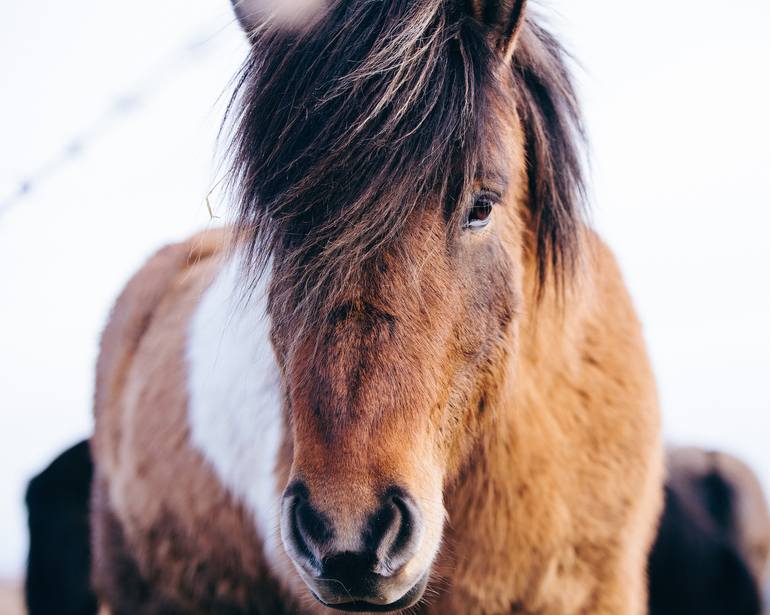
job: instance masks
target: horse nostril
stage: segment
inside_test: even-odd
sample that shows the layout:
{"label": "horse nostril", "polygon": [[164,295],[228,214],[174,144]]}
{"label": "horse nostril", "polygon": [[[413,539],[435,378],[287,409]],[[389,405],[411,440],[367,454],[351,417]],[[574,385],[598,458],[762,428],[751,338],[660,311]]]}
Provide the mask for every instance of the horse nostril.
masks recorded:
{"label": "horse nostril", "polygon": [[284,519],[285,537],[295,554],[304,559],[309,566],[316,570],[320,569],[320,554],[333,537],[332,526],[328,519],[314,508],[310,502],[307,487],[302,483],[294,483],[286,490],[282,515]]}
{"label": "horse nostril", "polygon": [[423,530],[420,512],[415,502],[406,492],[399,488],[392,488],[384,495],[382,508],[371,518],[366,547],[375,554],[376,564],[375,572],[383,576],[391,576],[408,563],[418,549]]}
{"label": "horse nostril", "polygon": [[281,526],[284,544],[290,557],[313,578],[319,581],[341,584],[349,589],[353,586],[356,595],[372,597],[369,591],[385,578],[398,574],[417,552],[423,533],[422,517],[414,499],[402,489],[396,488],[389,489],[380,500],[379,508],[368,519],[361,534],[346,537],[337,535],[330,519],[313,506],[306,484],[296,480],[285,492],[282,503]]}

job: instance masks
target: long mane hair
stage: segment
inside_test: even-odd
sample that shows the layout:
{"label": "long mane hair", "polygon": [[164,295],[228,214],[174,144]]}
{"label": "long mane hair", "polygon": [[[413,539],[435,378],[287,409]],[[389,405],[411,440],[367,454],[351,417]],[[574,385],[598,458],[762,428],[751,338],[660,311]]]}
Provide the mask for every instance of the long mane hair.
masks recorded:
{"label": "long mane hair", "polygon": [[[241,71],[228,111],[232,139],[230,183],[237,201],[237,225],[247,248],[249,266],[256,275],[278,250],[285,270],[294,272],[289,291],[307,323],[329,310],[344,287],[398,237],[410,213],[439,197],[452,224],[460,218],[484,149],[492,99],[503,87],[495,73],[499,63],[482,24],[468,16],[458,0],[392,0],[388,2],[332,0],[323,15],[310,28],[294,31],[264,26],[251,33],[251,52]],[[552,274],[558,281],[568,274],[576,260],[584,184],[582,119],[563,48],[532,16],[523,27],[511,64],[513,91],[505,94],[515,107],[526,135],[529,223],[541,288]]]}

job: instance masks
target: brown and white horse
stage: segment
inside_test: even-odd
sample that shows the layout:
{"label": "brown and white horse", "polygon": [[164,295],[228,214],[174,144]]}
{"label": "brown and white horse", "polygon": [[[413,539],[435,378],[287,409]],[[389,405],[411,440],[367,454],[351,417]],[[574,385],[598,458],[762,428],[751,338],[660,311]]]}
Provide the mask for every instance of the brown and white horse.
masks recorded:
{"label": "brown and white horse", "polygon": [[92,521],[94,587],[113,613],[322,613],[333,609],[463,614],[488,613],[639,615],[647,610],[646,564],[662,504],[663,459],[655,386],[636,315],[612,255],[581,218],[582,150],[579,115],[562,48],[526,11],[523,0],[334,0],[302,3],[314,11],[284,20],[276,3],[251,1],[237,7],[252,46],[228,114],[232,123],[232,180],[239,211],[232,229],[208,232],[161,251],[130,282],[115,307],[103,338],[97,374]]}

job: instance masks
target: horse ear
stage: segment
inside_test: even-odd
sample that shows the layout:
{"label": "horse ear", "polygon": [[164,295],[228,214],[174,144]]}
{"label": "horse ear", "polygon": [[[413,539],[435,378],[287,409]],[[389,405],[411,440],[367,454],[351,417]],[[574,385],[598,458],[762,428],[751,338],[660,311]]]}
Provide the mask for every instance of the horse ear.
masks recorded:
{"label": "horse ear", "polygon": [[308,22],[324,8],[326,0],[231,0],[236,16],[244,31],[249,35],[255,32],[262,24],[270,22],[279,26],[291,28],[299,27]]}
{"label": "horse ear", "polygon": [[525,19],[525,12],[527,0],[460,0],[465,3],[474,18],[488,26],[492,37],[494,46],[506,60],[509,60],[514,50],[517,38]]}

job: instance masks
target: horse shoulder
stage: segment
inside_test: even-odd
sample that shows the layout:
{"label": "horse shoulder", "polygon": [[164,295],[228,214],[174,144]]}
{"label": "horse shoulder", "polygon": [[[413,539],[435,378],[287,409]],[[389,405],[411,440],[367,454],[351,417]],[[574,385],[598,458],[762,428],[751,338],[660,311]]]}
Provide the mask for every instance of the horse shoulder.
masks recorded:
{"label": "horse shoulder", "polygon": [[169,245],[157,251],[130,280],[114,304],[101,337],[96,369],[94,410],[97,427],[92,445],[95,454],[102,464],[113,461],[120,441],[118,410],[126,379],[132,360],[151,321],[154,314],[176,279],[189,268],[208,259],[221,250],[226,240],[225,231],[209,231],[198,234],[184,242]]}
{"label": "horse shoulder", "polygon": [[[606,523],[606,530],[614,526],[622,546],[614,560],[614,566],[603,570],[604,582],[626,584],[644,577],[648,553],[654,540],[663,503],[664,458],[661,434],[661,416],[656,384],[641,325],[617,259],[607,244],[594,232],[587,237],[588,269],[584,313],[577,348],[579,354],[576,387],[580,392],[582,408],[591,418],[592,423],[585,446],[601,449],[598,465],[592,470],[604,475],[605,487],[598,490],[603,501],[599,509],[593,509],[594,519]],[[636,595],[643,596],[645,592],[640,588]],[[643,609],[647,605],[640,603],[637,608]]]}
{"label": "horse shoulder", "polygon": [[[596,233],[586,230],[581,258],[573,283],[564,289],[562,298],[555,293],[545,297],[522,332],[521,359],[513,433],[522,433],[513,464],[524,464],[530,458],[537,461],[541,477],[546,473],[553,487],[546,498],[531,504],[545,507],[532,521],[534,535],[556,535],[552,548],[565,573],[553,575],[552,591],[542,590],[558,602],[568,581],[590,593],[597,587],[618,587],[617,592],[606,591],[607,596],[635,595],[636,604],[625,612],[641,612],[645,591],[641,582],[645,577],[647,553],[653,541],[663,500],[663,448],[660,433],[660,413],[655,382],[639,321],[614,254]],[[517,472],[521,476],[535,476],[533,469],[525,465]],[[596,605],[595,613],[613,612],[611,605]],[[542,456],[543,449],[551,451],[547,459]],[[559,518],[551,511],[562,510]]]}
{"label": "horse shoulder", "polygon": [[[104,335],[98,369],[95,448],[96,485],[93,510],[95,558],[96,585],[111,604],[127,605],[128,611],[159,604],[182,609],[204,606],[203,612],[283,612],[280,602],[291,603],[276,580],[276,566],[286,565],[278,552],[275,464],[282,441],[282,418],[269,360],[272,356],[265,320],[261,316],[262,293],[244,293],[237,256],[224,251],[228,236],[205,234],[161,251],[134,277],[118,301]],[[106,564],[128,561],[120,570]],[[120,581],[130,571],[132,584]]]}

